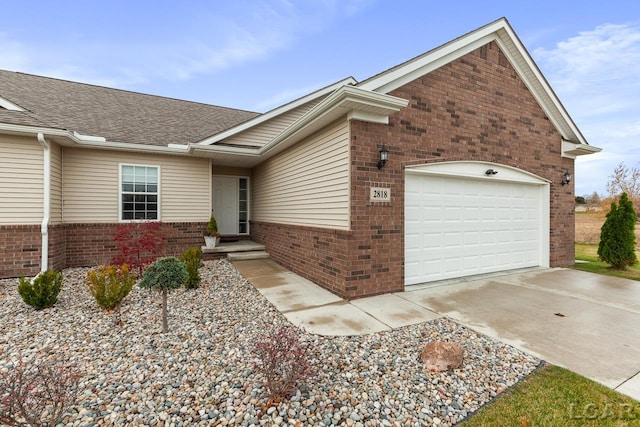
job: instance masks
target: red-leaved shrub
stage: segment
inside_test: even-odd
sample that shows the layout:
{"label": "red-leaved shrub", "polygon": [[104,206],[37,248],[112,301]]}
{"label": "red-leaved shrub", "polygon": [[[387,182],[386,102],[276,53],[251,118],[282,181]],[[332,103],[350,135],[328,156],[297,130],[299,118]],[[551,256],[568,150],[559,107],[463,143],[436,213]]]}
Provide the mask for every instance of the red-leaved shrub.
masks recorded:
{"label": "red-leaved shrub", "polygon": [[119,265],[126,264],[140,276],[145,267],[152,263],[163,254],[166,241],[162,231],[162,224],[159,220],[152,222],[135,222],[124,224],[118,226],[114,235],[115,244],[118,250],[118,254],[111,260],[111,264]]}

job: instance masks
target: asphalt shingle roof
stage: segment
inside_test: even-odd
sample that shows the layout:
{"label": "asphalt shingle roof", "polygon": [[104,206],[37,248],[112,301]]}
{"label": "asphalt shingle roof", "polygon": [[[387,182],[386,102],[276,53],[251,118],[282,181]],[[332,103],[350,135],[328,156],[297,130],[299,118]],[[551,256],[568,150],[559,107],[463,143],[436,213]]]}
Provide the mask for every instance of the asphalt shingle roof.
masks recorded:
{"label": "asphalt shingle roof", "polygon": [[22,112],[0,109],[0,122],[5,123],[48,127],[75,131],[81,134],[104,137],[110,141],[162,146],[170,144],[184,144],[197,142],[260,115],[258,113],[126,91],[16,72],[0,70],[0,96],[26,110]]}

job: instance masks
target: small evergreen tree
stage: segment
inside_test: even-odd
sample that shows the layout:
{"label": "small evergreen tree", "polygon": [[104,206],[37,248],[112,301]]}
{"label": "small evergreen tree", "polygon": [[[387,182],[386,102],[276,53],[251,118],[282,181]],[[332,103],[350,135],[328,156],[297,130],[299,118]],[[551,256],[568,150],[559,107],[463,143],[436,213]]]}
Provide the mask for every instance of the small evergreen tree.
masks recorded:
{"label": "small evergreen tree", "polygon": [[50,270],[38,273],[32,280],[25,278],[20,278],[18,286],[18,292],[24,302],[38,310],[53,306],[57,301],[59,293],[62,287],[62,272]]}
{"label": "small evergreen tree", "polygon": [[189,277],[184,264],[175,257],[167,257],[159,259],[149,266],[143,273],[143,277],[139,285],[142,288],[154,290],[161,292],[162,296],[162,324],[164,333],[168,332],[167,296],[168,292],[181,287],[186,283]]}
{"label": "small evergreen tree", "polygon": [[627,193],[622,193],[618,204],[613,200],[610,211],[607,213],[605,222],[602,227],[598,249],[598,255],[601,260],[611,265],[613,268],[620,269],[633,265],[637,263],[637,258],[635,252],[635,226],[637,219],[632,201],[628,197]]}
{"label": "small evergreen tree", "polygon": [[98,305],[106,310],[117,310],[125,297],[130,293],[136,281],[135,273],[131,273],[127,264],[119,266],[114,265],[104,266],[99,266],[95,269],[90,270],[87,274],[86,285],[89,291],[96,301]]}
{"label": "small evergreen tree", "polygon": [[180,260],[184,263],[189,277],[184,286],[188,289],[193,289],[198,288],[201,281],[201,278],[199,274],[199,270],[201,263],[202,256],[202,252],[200,247],[193,247],[186,249]]}

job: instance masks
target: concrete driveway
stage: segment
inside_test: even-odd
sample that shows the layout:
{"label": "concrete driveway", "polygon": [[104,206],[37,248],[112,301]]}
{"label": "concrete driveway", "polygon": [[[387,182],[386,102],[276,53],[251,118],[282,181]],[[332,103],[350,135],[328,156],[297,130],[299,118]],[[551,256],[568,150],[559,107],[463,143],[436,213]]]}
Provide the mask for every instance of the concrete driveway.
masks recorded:
{"label": "concrete driveway", "polygon": [[424,308],[452,318],[478,331],[518,347],[554,364],[562,366],[640,400],[640,282],[566,269],[544,269],[505,275],[404,292],[397,295]]}
{"label": "concrete driveway", "polygon": [[233,262],[240,272],[295,325],[319,335],[353,335],[374,333],[432,320],[440,316],[447,316],[479,332],[503,341],[552,363],[566,368],[640,400],[640,282],[565,269],[530,269],[502,274],[433,284],[427,287],[414,286],[402,292],[346,301],[268,259]]}

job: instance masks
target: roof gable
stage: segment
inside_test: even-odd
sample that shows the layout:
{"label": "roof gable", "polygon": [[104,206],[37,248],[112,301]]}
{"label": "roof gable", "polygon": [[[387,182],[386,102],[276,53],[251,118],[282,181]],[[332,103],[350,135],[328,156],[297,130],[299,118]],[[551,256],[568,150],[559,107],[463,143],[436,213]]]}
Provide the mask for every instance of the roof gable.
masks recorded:
{"label": "roof gable", "polygon": [[[305,106],[316,105],[323,98],[345,85],[353,85],[358,82],[351,77],[344,79],[276,108],[227,130],[199,142],[200,145],[207,145],[214,144],[228,138],[241,137],[241,134],[249,130],[253,131],[257,128],[265,125],[266,122],[273,121],[281,121],[277,127],[276,134],[283,130],[300,117],[294,110],[303,110]],[[256,145],[261,146],[270,141],[267,139]],[[268,135],[273,132],[267,132]]]}
{"label": "roof gable", "polygon": [[574,122],[505,18],[502,18],[406,62],[370,78],[358,84],[360,88],[382,93],[388,93],[406,84],[491,42],[495,41],[546,114],[565,140],[575,144],[587,144],[586,140]]}

